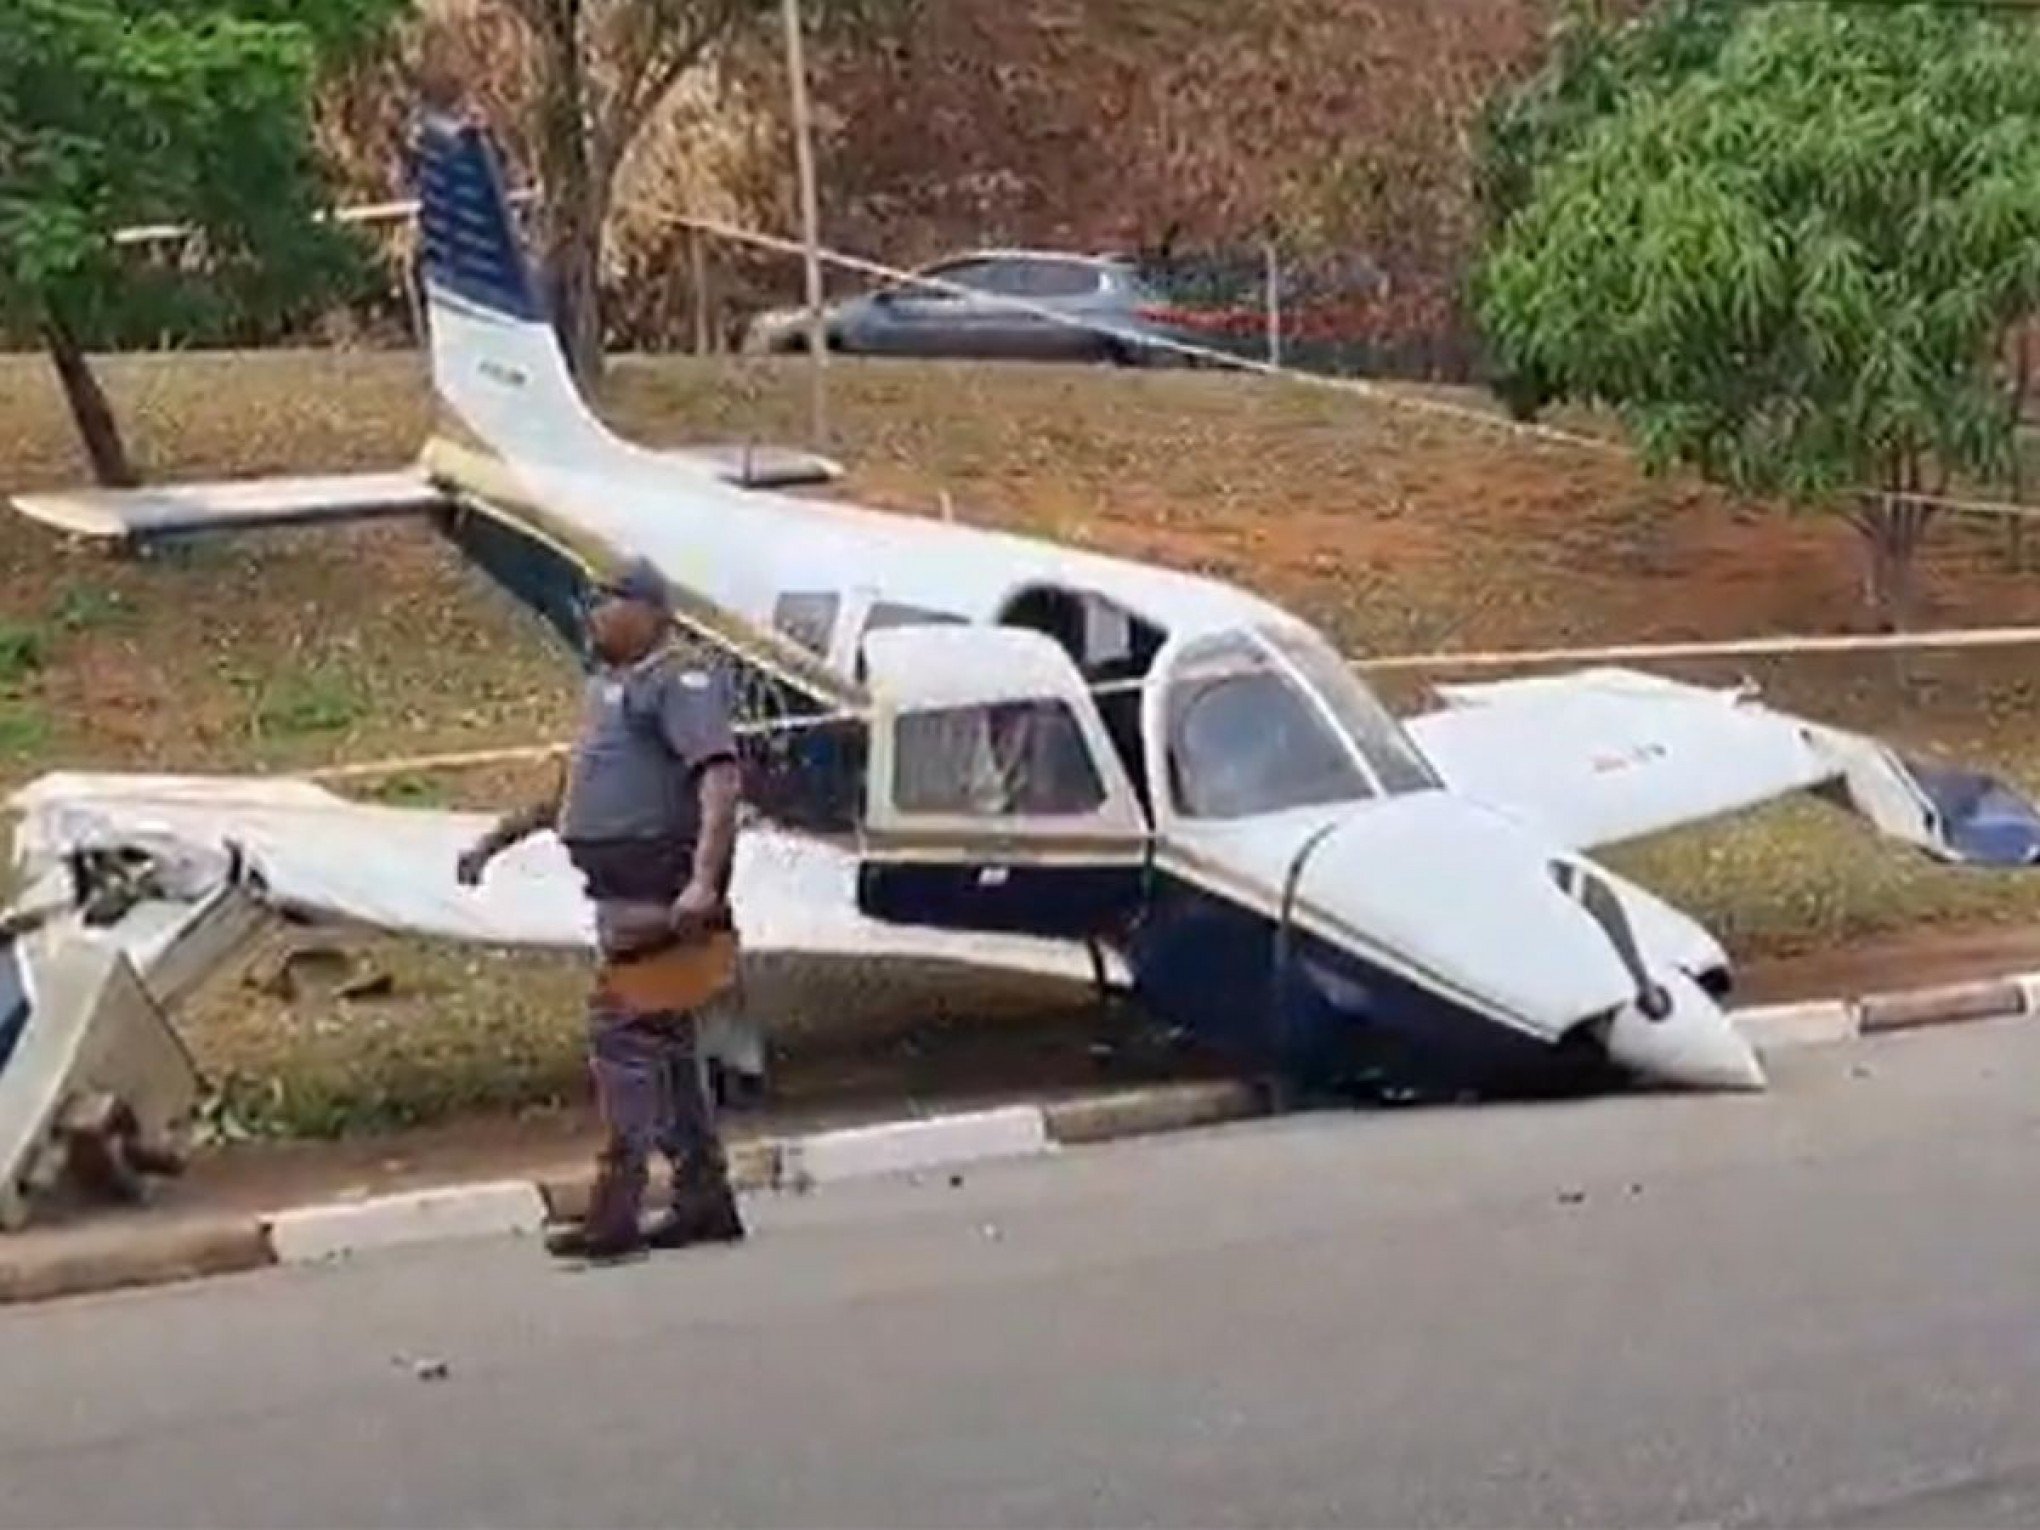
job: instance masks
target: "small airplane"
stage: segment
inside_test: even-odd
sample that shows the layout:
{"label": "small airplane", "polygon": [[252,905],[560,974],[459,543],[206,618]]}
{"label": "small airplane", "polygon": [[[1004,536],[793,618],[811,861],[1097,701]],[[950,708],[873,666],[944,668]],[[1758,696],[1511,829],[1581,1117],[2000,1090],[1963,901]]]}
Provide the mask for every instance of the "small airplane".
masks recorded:
{"label": "small airplane", "polygon": [[[798,455],[654,451],[620,440],[595,418],[572,383],[480,125],[436,116],[421,128],[416,159],[437,428],[412,472],[20,496],[18,509],[65,532],[138,541],[395,514],[428,520],[579,652],[588,588],[626,557],[646,555],[669,577],[680,626],[720,652],[749,700],[759,828],[738,867],[739,926],[772,925],[768,943],[1121,980],[1148,1013],[1273,1074],[1308,1084],[1368,1070],[1426,1089],[1509,1094],[1591,1074],[1694,1087],[1761,1088],[1761,1063],[1723,1009],[1731,964],[1696,921],[1589,858],[1592,850],[1807,791],[1854,810],[1883,832],[1949,862],[2029,866],[2040,854],[2040,814],[1988,777],[1915,763],[1870,739],[1771,710],[1751,697],[1613,669],[1440,688],[1442,707],[1399,720],[1309,623],[1232,584],[1006,534],[793,492],[834,476],[834,465]],[[345,803],[304,784],[52,778],[30,789],[45,869],[69,865],[74,906],[88,897],[81,856],[209,866],[180,896],[210,899],[228,884],[291,914],[509,944],[584,942],[585,918],[558,847],[538,841],[479,893],[455,886],[452,848],[469,829],[456,816]]]}

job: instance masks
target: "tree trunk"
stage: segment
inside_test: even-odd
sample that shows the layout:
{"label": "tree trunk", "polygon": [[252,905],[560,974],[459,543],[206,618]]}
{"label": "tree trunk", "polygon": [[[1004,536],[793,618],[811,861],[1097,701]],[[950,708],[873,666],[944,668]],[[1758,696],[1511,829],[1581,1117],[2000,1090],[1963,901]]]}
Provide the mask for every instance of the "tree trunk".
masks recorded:
{"label": "tree trunk", "polygon": [[710,295],[708,285],[708,268],[705,249],[706,237],[699,228],[689,228],[686,235],[689,254],[689,282],[692,310],[694,355],[707,355],[711,350]]}
{"label": "tree trunk", "polygon": [[[2010,490],[2014,504],[2024,502],[2024,454],[2020,437],[2027,399],[2030,393],[2033,359],[2031,345],[2032,332],[2030,326],[2022,324],[2018,327],[2015,343],[2014,370],[2010,404],[2011,431]],[[2024,571],[2026,560],[2026,522],[2023,516],[2013,515],[2007,522],[2007,547],[2009,564],[2015,573]]]}
{"label": "tree trunk", "polygon": [[139,481],[131,465],[113,411],[75,337],[62,320],[52,314],[42,325],[43,337],[98,483],[108,487],[133,487]]}
{"label": "tree trunk", "polygon": [[1867,594],[1881,632],[1907,631],[1914,613],[1917,553],[1933,511],[1929,508],[1896,492],[1867,495],[1854,521],[1865,542],[1868,567]]}
{"label": "tree trunk", "polygon": [[600,381],[603,361],[599,304],[599,278],[606,185],[599,185],[590,143],[590,127],[579,32],[580,4],[575,0],[559,0],[543,8],[538,29],[543,50],[538,155],[544,191],[544,271],[553,308],[553,321],[572,373],[585,390]]}
{"label": "tree trunk", "polygon": [[546,256],[554,325],[573,376],[585,391],[594,389],[601,380],[604,363],[600,311],[601,214],[589,204],[594,200],[590,187],[555,198],[550,195],[551,180],[548,176],[548,201],[553,203]]}

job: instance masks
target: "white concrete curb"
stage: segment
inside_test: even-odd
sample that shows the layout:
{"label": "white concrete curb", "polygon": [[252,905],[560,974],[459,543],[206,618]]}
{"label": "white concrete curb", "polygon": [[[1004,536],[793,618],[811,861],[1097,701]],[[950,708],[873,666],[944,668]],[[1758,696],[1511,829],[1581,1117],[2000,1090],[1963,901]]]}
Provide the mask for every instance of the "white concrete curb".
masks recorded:
{"label": "white concrete curb", "polygon": [[1859,1032],[1860,1018],[1856,1004],[1850,1000],[1826,1000],[1755,1008],[1734,1012],[1731,1017],[1746,1039],[1760,1052],[1837,1043],[1854,1038]]}
{"label": "white concrete curb", "polygon": [[454,1185],[369,1199],[297,1208],[268,1217],[265,1231],[277,1262],[287,1264],[315,1263],[371,1251],[425,1242],[538,1231],[546,1219],[545,1202],[535,1182],[523,1180]]}
{"label": "white concrete curb", "polygon": [[1054,1150],[1045,1114],[1040,1106],[1019,1105],[986,1111],[891,1122],[869,1127],[833,1131],[786,1141],[780,1149],[779,1183],[797,1187],[987,1161],[1040,1155]]}
{"label": "white concrete curb", "polygon": [[[311,1264],[418,1243],[539,1232],[548,1219],[547,1197],[538,1183],[522,1180],[457,1185],[281,1211],[264,1219],[263,1231],[277,1264]],[[786,1139],[776,1144],[773,1185],[799,1189],[843,1181],[1041,1155],[1055,1150],[1046,1112],[1038,1105],[1017,1105],[984,1111],[905,1120]]]}
{"label": "white concrete curb", "polygon": [[1760,1052],[1837,1043],[1863,1036],[1956,1024],[2040,1015],[2040,973],[2025,973],[1989,980],[1912,991],[1751,1008],[1731,1012],[1731,1019]]}

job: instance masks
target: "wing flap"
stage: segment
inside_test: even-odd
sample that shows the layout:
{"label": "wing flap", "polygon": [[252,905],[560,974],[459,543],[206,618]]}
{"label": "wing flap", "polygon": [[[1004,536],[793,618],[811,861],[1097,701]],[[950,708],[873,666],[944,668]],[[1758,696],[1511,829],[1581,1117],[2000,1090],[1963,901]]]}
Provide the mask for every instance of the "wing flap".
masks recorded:
{"label": "wing flap", "polygon": [[1985,775],[1910,761],[1874,739],[1801,719],[1760,704],[1748,689],[1709,689],[1626,670],[1589,671],[1438,689],[1444,708],[1411,720],[1411,730],[1453,790],[1535,821],[1585,850],[1730,815],[1797,792],[1814,791],[1858,813],[1881,831],[1947,861],[1984,865],[2025,865],[2040,859],[2040,817],[2020,793]]}

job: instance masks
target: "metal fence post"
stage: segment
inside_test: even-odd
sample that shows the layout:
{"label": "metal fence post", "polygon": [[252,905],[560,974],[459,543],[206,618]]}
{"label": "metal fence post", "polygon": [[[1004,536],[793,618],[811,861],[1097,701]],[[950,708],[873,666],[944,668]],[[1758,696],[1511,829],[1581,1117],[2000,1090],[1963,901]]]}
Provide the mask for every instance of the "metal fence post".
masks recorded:
{"label": "metal fence post", "polygon": [[1267,360],[1271,366],[1282,365],[1282,303],[1280,258],[1273,241],[1264,244],[1264,266]]}
{"label": "metal fence post", "polygon": [[814,451],[828,450],[826,407],[826,348],[818,225],[818,204],[799,0],[784,0],[784,26],[803,229],[810,384],[810,436]]}

